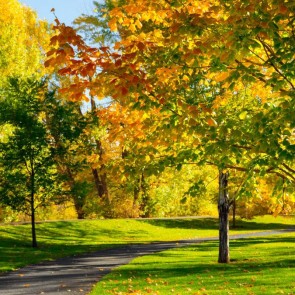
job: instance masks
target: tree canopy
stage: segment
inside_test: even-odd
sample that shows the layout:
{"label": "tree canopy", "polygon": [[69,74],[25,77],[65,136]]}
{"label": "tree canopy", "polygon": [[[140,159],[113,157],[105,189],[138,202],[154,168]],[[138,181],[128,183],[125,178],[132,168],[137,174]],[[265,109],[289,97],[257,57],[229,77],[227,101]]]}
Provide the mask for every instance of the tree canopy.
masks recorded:
{"label": "tree canopy", "polygon": [[8,76],[26,76],[35,75],[38,73],[40,78],[46,72],[43,65],[44,55],[48,48],[50,36],[50,28],[47,22],[39,20],[35,12],[28,7],[21,4],[16,0],[10,0],[6,1],[2,0],[0,2],[0,73],[1,75],[0,82]]}
{"label": "tree canopy", "polygon": [[72,77],[74,82],[61,91],[74,101],[86,99],[88,90],[92,97],[101,98],[109,96],[121,106],[144,112],[140,121],[144,136],[138,136],[135,146],[138,154],[146,153],[146,164],[156,172],[159,167],[175,166],[180,169],[182,165],[194,163],[198,165],[205,164],[217,166],[220,172],[219,181],[219,206],[221,244],[219,262],[228,262],[228,213],[232,202],[228,195],[228,174],[223,170],[247,171],[247,176],[240,186],[244,187],[246,180],[258,175],[274,174],[289,183],[294,184],[294,69],[294,4],[290,1],[225,0],[209,1],[168,1],[133,0],[109,3],[106,13],[110,30],[118,32],[119,40],[112,46],[92,47],[86,44],[74,30],[57,21],[57,33],[51,40],[52,50],[48,52],[47,66],[62,66],[58,74]]}
{"label": "tree canopy", "polygon": [[[117,30],[120,36],[113,49],[107,47],[93,48],[84,43],[81,38],[70,28],[58,23],[59,34],[52,38],[52,45],[59,49],[48,52],[47,65],[59,63],[64,65],[59,74],[75,76],[75,82],[65,90],[73,100],[85,99],[85,90],[88,89],[92,95],[99,98],[109,95],[123,105],[129,105],[149,112],[149,117],[160,112],[163,121],[155,127],[157,136],[161,134],[168,138],[173,131],[179,136],[189,135],[184,139],[189,141],[195,139],[190,151],[186,150],[186,160],[195,160],[197,154],[222,168],[231,168],[261,173],[274,173],[293,182],[294,178],[292,164],[294,152],[293,144],[294,134],[293,110],[294,88],[293,53],[294,7],[291,2],[279,1],[171,1],[139,1],[128,1],[117,6],[109,12],[110,21],[109,25],[112,30]],[[150,126],[153,122],[147,117],[144,121]],[[216,151],[212,156],[212,150]]]}

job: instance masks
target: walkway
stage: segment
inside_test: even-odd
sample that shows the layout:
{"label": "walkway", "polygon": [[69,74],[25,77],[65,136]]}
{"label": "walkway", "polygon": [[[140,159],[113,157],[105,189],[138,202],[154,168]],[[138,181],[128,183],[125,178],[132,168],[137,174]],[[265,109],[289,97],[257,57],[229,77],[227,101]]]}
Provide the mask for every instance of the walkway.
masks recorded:
{"label": "walkway", "polygon": [[[67,258],[64,258],[49,262],[45,262],[35,265],[28,266],[13,272],[8,273],[0,276],[0,295],[39,295],[43,294],[50,295],[62,295],[75,294],[84,295],[89,293],[93,285],[97,283],[101,278],[115,268],[121,265],[126,264],[136,257],[173,248],[180,247],[212,240],[217,240],[217,238],[207,238],[205,239],[197,239],[183,240],[175,242],[166,242],[138,245],[130,245],[114,249],[101,250],[90,254]],[[237,239],[257,236],[262,236],[286,233],[295,231],[295,229],[279,230],[246,234],[234,235],[230,239]]]}

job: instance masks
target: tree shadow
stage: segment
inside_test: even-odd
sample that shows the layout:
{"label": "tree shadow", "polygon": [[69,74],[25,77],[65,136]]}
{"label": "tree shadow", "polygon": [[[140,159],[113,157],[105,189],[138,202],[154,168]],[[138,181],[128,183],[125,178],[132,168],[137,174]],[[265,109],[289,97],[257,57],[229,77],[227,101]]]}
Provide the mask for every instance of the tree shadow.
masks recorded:
{"label": "tree shadow", "polygon": [[[219,223],[218,218],[185,218],[183,219],[152,219],[138,220],[141,222],[156,226],[160,226],[165,228],[196,229],[208,229],[213,230],[219,228]],[[278,222],[266,223],[261,223],[253,221],[241,219],[237,219],[235,228],[231,228],[231,230],[239,231],[252,230],[263,230],[282,229],[295,228],[295,225],[291,223],[290,224],[286,224]]]}
{"label": "tree shadow", "polygon": [[217,218],[201,218],[197,219],[193,218],[186,218],[184,219],[150,219],[138,220],[139,222],[146,223],[151,225],[158,226],[166,228],[183,229],[218,229],[219,223]]}
{"label": "tree shadow", "polygon": [[295,228],[295,224],[290,223],[288,224],[277,222],[276,224],[275,222],[269,223],[261,223],[253,221],[247,220],[242,220],[240,219],[236,221],[236,225],[233,229],[238,231],[241,230],[266,230],[285,229],[290,229]]}
{"label": "tree shadow", "polygon": [[[73,256],[108,248],[114,248],[129,244],[142,243],[151,242],[146,240],[148,232],[139,228],[135,229],[132,228],[124,230],[116,228],[102,228],[94,226],[90,228],[88,223],[85,224],[85,228],[75,226],[75,223],[69,222],[57,222],[44,226],[37,224],[37,229],[38,249],[31,249],[31,234],[29,225],[23,226],[9,226],[0,228],[1,239],[0,240],[0,271],[6,270],[10,267],[15,268],[23,266],[29,263],[36,263],[40,261],[54,259],[57,257]],[[137,220],[140,222],[169,229],[212,229],[217,230],[219,221],[215,218],[204,218],[202,219],[171,219],[149,220]],[[238,224],[241,230],[262,230],[275,229],[294,228],[294,225],[277,223],[263,224],[240,220]],[[240,245],[247,245],[263,243],[268,243],[268,239],[265,236],[260,238],[239,240]],[[206,242],[206,250],[216,250],[216,242]],[[294,238],[281,236],[279,241],[294,242]],[[231,247],[236,241],[230,240]],[[198,251],[205,251],[204,248],[199,248]],[[100,237],[100,239],[93,239],[94,236]]]}
{"label": "tree shadow", "polygon": [[[235,240],[231,241],[231,248],[233,252],[230,264],[221,264],[217,263],[217,255],[218,241],[207,242],[204,244],[197,244],[178,250],[172,250],[151,254],[155,257],[151,259],[145,259],[139,262],[135,261],[126,268],[123,268],[113,271],[118,273],[120,280],[127,280],[132,276],[136,276],[136,280],[144,280],[148,277],[159,277],[164,280],[174,278],[186,277],[190,275],[197,277],[204,274],[210,275],[210,284],[215,282],[216,284],[220,283],[220,276],[235,278],[240,281],[246,276],[250,277],[258,274],[266,270],[270,269],[279,275],[281,269],[287,269],[292,273],[295,263],[295,248],[289,246],[288,251],[277,251],[274,247],[275,243],[285,243],[291,245],[295,243],[295,236],[276,236],[267,238],[252,238]],[[267,259],[259,253],[259,249],[252,246],[264,245],[267,244],[266,250],[269,244],[273,244],[271,248],[271,253]],[[251,252],[246,251],[242,254],[240,251],[247,248],[250,245],[253,251],[258,251],[258,254],[251,256]],[[202,254],[196,256],[196,259],[192,260],[193,255],[191,255],[187,252],[197,252]],[[270,258],[275,257],[275,259]]]}

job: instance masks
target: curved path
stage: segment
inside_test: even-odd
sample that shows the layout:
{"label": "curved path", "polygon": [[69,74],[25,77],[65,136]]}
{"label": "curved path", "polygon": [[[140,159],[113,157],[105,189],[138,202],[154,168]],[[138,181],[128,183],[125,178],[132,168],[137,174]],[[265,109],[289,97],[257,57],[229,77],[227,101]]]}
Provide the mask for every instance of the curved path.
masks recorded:
{"label": "curved path", "polygon": [[[93,285],[114,268],[121,265],[129,263],[133,258],[165,250],[218,239],[219,238],[210,238],[183,240],[171,242],[164,242],[148,244],[130,245],[114,249],[110,249],[102,250],[89,254],[73,257],[64,258],[25,267],[16,271],[10,272],[0,276],[0,295],[39,295],[43,294],[50,295],[56,295],[77,294],[84,295],[89,293]],[[295,231],[295,229],[287,229],[285,230],[278,230],[245,234],[233,235],[229,237],[232,239],[246,238],[248,237],[272,235]]]}

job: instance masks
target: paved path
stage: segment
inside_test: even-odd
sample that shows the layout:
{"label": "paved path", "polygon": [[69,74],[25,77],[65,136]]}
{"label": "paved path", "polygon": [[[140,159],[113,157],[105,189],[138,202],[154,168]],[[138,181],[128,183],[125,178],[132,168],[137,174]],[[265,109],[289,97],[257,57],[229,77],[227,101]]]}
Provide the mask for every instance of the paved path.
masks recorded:
{"label": "paved path", "polygon": [[[28,266],[13,272],[8,273],[0,276],[0,295],[38,295],[42,294],[51,295],[60,295],[77,294],[84,295],[89,293],[93,285],[114,268],[121,265],[129,263],[133,258],[173,248],[180,247],[212,240],[217,240],[216,236],[215,238],[182,240],[175,242],[165,242],[140,245],[131,245],[118,248],[98,251],[90,254],[67,258],[64,258],[49,262],[45,262],[35,265]],[[246,234],[232,235],[231,239],[247,238],[248,237],[272,235],[295,231],[295,227],[294,229],[270,231]]]}

